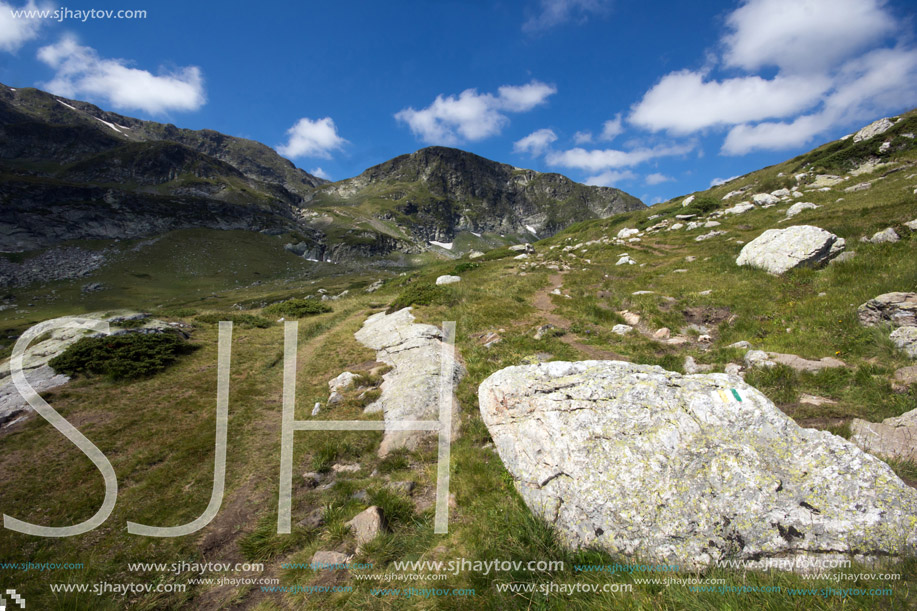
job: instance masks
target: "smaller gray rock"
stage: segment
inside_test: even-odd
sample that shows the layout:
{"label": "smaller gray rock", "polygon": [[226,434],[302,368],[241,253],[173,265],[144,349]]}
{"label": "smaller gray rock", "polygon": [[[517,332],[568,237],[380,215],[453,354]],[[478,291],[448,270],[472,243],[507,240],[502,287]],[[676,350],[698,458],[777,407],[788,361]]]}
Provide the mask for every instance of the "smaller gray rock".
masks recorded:
{"label": "smaller gray rock", "polygon": [[412,493],[416,486],[415,482],[409,480],[405,481],[395,481],[386,483],[386,488],[398,494],[409,495]]}
{"label": "smaller gray rock", "polygon": [[361,465],[357,463],[346,464],[344,463],[339,463],[332,466],[332,471],[335,473],[354,473],[360,471]]}
{"label": "smaller gray rock", "polygon": [[917,293],[909,292],[893,292],[880,295],[859,306],[857,313],[860,323],[866,326],[873,326],[880,323],[889,323],[895,326],[917,326]]}
{"label": "smaller gray rock", "polygon": [[377,506],[371,506],[346,523],[350,528],[358,546],[368,543],[387,530],[386,523],[381,509]]}
{"label": "smaller gray rock", "polygon": [[449,275],[444,275],[438,277],[435,282],[436,285],[447,285],[457,283],[461,281],[461,277],[457,276]]}
{"label": "smaller gray rock", "polygon": [[351,557],[343,553],[332,551],[316,551],[312,557],[311,562],[315,568],[326,569],[344,569],[344,565],[347,564]]}
{"label": "smaller gray rock", "polygon": [[787,210],[786,215],[787,218],[791,218],[797,215],[806,210],[815,209],[819,208],[814,203],[808,202],[799,202],[794,204]]}
{"label": "smaller gray rock", "polygon": [[774,367],[776,364],[768,358],[768,356],[766,352],[759,350],[749,350],[744,357],[746,368],[750,369],[756,367]]}
{"label": "smaller gray rock", "polygon": [[899,242],[900,238],[893,228],[887,228],[884,230],[877,232],[868,238],[864,237],[860,241],[876,244]]}
{"label": "smaller gray rock", "polygon": [[324,524],[324,510],[320,508],[315,508],[307,514],[305,518],[298,522],[298,525],[309,530],[314,530],[320,527]]}
{"label": "smaller gray rock", "polygon": [[742,340],[729,345],[728,344],[727,348],[738,349],[744,349],[748,350],[751,349],[751,345],[748,341]]}
{"label": "smaller gray rock", "polygon": [[894,344],[912,358],[917,358],[917,327],[910,326],[900,327],[891,333],[890,338]]}
{"label": "smaller gray rock", "polygon": [[315,487],[321,482],[323,478],[321,474],[317,472],[306,472],[302,474],[302,476],[304,481],[307,486],[311,488]]}
{"label": "smaller gray rock", "polygon": [[778,203],[779,199],[771,194],[765,193],[761,193],[753,195],[752,200],[755,204],[760,206],[771,205]]}
{"label": "smaller gray rock", "polygon": [[321,409],[321,404],[320,402],[316,402],[311,412],[311,414],[313,417],[318,415],[320,413]]}
{"label": "smaller gray rock", "polygon": [[612,328],[612,332],[619,335],[625,335],[633,331],[633,327],[629,325],[623,324],[617,324]]}
{"label": "smaller gray rock", "polygon": [[740,375],[742,371],[742,367],[739,365],[734,363],[730,363],[725,366],[724,370],[726,374],[731,375]]}

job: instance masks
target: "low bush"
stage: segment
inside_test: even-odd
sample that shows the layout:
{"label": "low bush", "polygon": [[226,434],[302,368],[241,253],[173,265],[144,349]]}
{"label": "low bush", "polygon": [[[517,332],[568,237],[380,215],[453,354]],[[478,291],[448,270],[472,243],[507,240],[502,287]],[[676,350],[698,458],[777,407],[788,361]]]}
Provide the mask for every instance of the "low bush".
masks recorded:
{"label": "low bush", "polygon": [[127,380],[148,377],[160,372],[176,361],[180,355],[187,354],[197,349],[175,333],[160,333],[152,334],[128,333],[121,335],[83,338],[71,345],[61,354],[50,361],[49,365],[57,371],[69,375],[102,375],[114,380]]}
{"label": "low bush", "polygon": [[314,315],[331,312],[332,308],[325,303],[315,299],[301,299],[297,298],[288,300],[283,302],[272,304],[264,308],[263,312],[267,314],[292,318],[301,318]]}
{"label": "low bush", "polygon": [[228,321],[232,322],[234,326],[244,328],[267,328],[272,326],[273,322],[265,318],[248,314],[224,314],[211,313],[199,315],[195,319],[195,321],[207,324],[217,324],[222,321]]}
{"label": "low bush", "polygon": [[428,283],[416,283],[405,288],[391,304],[388,309],[388,313],[396,311],[409,306],[418,305],[425,305],[444,304],[449,301],[450,291],[444,287]]}

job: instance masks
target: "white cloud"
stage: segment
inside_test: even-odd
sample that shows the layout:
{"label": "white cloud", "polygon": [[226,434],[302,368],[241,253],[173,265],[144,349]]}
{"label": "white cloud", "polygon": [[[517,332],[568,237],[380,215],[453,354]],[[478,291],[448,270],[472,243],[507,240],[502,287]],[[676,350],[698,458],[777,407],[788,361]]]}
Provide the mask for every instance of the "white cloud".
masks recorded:
{"label": "white cloud", "polygon": [[[634,105],[628,118],[631,123],[653,131],[665,130],[675,134],[687,134],[710,128],[730,128],[721,149],[724,154],[744,154],[758,149],[777,150],[803,146],[826,131],[912,106],[917,94],[917,52],[910,36],[887,9],[887,0],[746,0],[726,18],[727,31],[721,41],[724,67],[753,71],[776,66],[774,75],[748,74],[725,79],[710,77],[717,62],[715,58],[701,71],[683,70],[667,74]],[[893,34],[902,38],[893,48],[888,41]]]}
{"label": "white cloud", "polygon": [[618,113],[614,119],[606,121],[603,126],[603,130],[600,139],[608,141],[612,140],[623,132],[624,130],[621,113]]}
{"label": "white cloud", "polygon": [[66,97],[84,97],[100,99],[121,110],[140,110],[153,114],[157,114],[173,110],[186,111],[199,109],[206,101],[200,68],[191,66],[158,75],[128,66],[127,61],[120,59],[102,59],[93,48],[79,45],[75,38],[67,36],[56,43],[39,49],[38,58],[56,71],[54,78],[41,86],[51,92]]}
{"label": "white cloud", "polygon": [[546,30],[574,19],[582,22],[588,19],[589,14],[600,14],[607,11],[610,4],[609,0],[540,0],[539,12],[524,22],[522,27],[523,31],[532,33]]}
{"label": "white cloud", "polygon": [[667,74],[659,83],[649,90],[634,108],[629,118],[630,122],[653,131],[665,130],[681,134],[689,133],[713,126],[734,124],[765,119],[786,117],[805,110],[818,102],[821,96],[831,85],[830,79],[824,76],[792,77],[777,76],[770,80],[755,76],[738,77],[721,81],[706,81],[703,73],[686,70]]}
{"label": "white cloud", "polygon": [[556,87],[534,80],[527,84],[520,86],[501,86],[498,90],[499,95],[498,100],[500,108],[510,112],[526,112],[545,102],[547,98],[557,92]]}
{"label": "white cloud", "polygon": [[550,165],[581,169],[593,172],[611,168],[631,167],[652,159],[661,157],[683,155],[694,149],[694,143],[686,144],[664,145],[648,148],[644,147],[626,151],[610,149],[601,149],[587,150],[579,147],[563,151],[549,153],[546,160]]}
{"label": "white cloud", "polygon": [[309,174],[327,180],[331,180],[331,176],[320,167],[317,167],[309,171]]}
{"label": "white cloud", "polygon": [[741,176],[738,175],[727,178],[716,178],[712,179],[709,186],[710,188],[724,184],[733,180]]}
{"label": "white cloud", "polygon": [[409,108],[400,111],[394,116],[397,120],[406,123],[417,137],[430,144],[455,144],[464,140],[477,141],[499,133],[508,120],[505,112],[525,112],[545,102],[549,96],[557,92],[556,87],[534,80],[524,86],[500,86],[497,95],[486,93],[481,95],[474,89],[466,89],[458,97],[438,95],[431,105],[421,110]]}
{"label": "white cloud", "polygon": [[329,116],[314,121],[303,117],[286,132],[290,136],[287,144],[279,146],[275,149],[282,155],[290,158],[302,157],[310,157],[331,158],[331,151],[340,149],[348,142],[338,135],[334,122]]}
{"label": "white cloud", "polygon": [[673,181],[674,179],[661,173],[652,173],[647,175],[644,180],[647,185],[655,185],[667,182]]}
{"label": "white cloud", "polygon": [[33,17],[19,16],[14,16],[13,11],[30,11],[41,10],[33,0],[29,0],[23,7],[16,7],[10,4],[0,1],[0,50],[12,53],[16,51],[29,41],[37,37],[40,29],[46,20]]}
{"label": "white cloud", "polygon": [[557,136],[552,129],[540,129],[519,140],[514,143],[514,152],[519,153],[528,153],[534,157],[539,156],[545,152],[551,144],[557,140]]}
{"label": "white cloud", "polygon": [[593,186],[599,186],[612,187],[622,182],[633,180],[637,177],[632,171],[628,170],[619,171],[615,170],[608,170],[599,174],[589,177],[585,180],[585,184]]}
{"label": "white cloud", "polygon": [[894,18],[884,10],[885,0],[747,0],[744,4],[729,15],[726,22],[732,32],[725,37],[726,50],[724,56],[727,65],[752,70],[771,65],[790,72],[822,71],[835,65],[895,29]]}
{"label": "white cloud", "polygon": [[879,49],[842,66],[836,85],[817,112],[800,116],[789,122],[765,122],[754,125],[743,124],[733,127],[728,134],[722,148],[723,153],[735,155],[745,154],[755,150],[782,150],[807,144],[817,135],[838,124],[848,124],[853,121],[867,121],[890,109],[911,105],[917,96],[917,50],[895,49]]}
{"label": "white cloud", "polygon": [[587,131],[577,131],[573,137],[575,144],[584,144],[592,142],[593,138],[592,133]]}

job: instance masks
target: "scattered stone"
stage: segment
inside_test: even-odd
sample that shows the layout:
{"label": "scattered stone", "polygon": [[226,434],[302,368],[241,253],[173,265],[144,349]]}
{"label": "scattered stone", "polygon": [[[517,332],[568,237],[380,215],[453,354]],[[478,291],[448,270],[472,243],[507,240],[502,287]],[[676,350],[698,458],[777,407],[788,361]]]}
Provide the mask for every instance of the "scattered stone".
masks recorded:
{"label": "scattered stone", "polygon": [[917,384],[917,365],[904,367],[895,371],[892,381],[893,389],[899,392],[905,391],[909,386]]}
{"label": "scattered stone", "polygon": [[844,191],[848,193],[862,191],[870,189],[872,185],[870,182],[862,182],[864,183],[859,183],[850,187],[845,188]]}
{"label": "scattered stone", "polygon": [[808,202],[799,202],[794,204],[787,210],[786,214],[786,218],[791,218],[806,210],[815,209],[819,208],[814,203]]}
{"label": "scattered stone", "polygon": [[626,324],[631,326],[635,326],[639,324],[641,318],[638,314],[631,312],[627,310],[621,311],[623,312],[618,312],[623,318]]}
{"label": "scattered stone", "polygon": [[346,523],[350,528],[355,538],[358,547],[373,540],[378,536],[387,530],[387,528],[382,511],[378,506],[371,506]]}
{"label": "scattered stone", "polygon": [[362,503],[368,503],[369,499],[369,494],[364,488],[352,494],[350,498],[354,499]]}
{"label": "scattered stone", "polygon": [[324,510],[320,508],[316,508],[309,512],[304,519],[298,522],[298,526],[311,530],[317,529],[323,525],[325,521],[324,518]]}
{"label": "scattered stone", "polygon": [[500,456],[528,507],[556,528],[563,542],[576,548],[599,548],[615,556],[622,555],[699,570],[727,557],[765,568],[770,558],[840,560],[854,553],[862,562],[912,556],[917,538],[917,492],[901,481],[887,465],[834,434],[800,427],[763,395],[737,377],[720,374],[684,376],[658,367],[611,361],[587,361],[575,363],[559,362],[503,369],[486,379],[479,387],[480,410]]}
{"label": "scattered stone", "polygon": [[672,345],[678,346],[683,345],[690,343],[690,339],[686,337],[682,336],[677,336],[671,338],[667,340],[667,344]]}
{"label": "scattered stone", "polygon": [[612,327],[612,332],[619,335],[625,335],[633,331],[633,327],[629,325],[623,324],[617,324]]}
{"label": "scattered stone", "polygon": [[841,263],[852,260],[857,254],[853,251],[844,251],[829,261],[829,266],[837,263]]}
{"label": "scattered stone", "polygon": [[655,291],[643,290],[639,290],[634,292],[631,294],[637,296],[640,295],[655,294]]}
{"label": "scattered stone", "polygon": [[766,352],[759,350],[750,350],[745,353],[744,359],[745,365],[747,369],[750,369],[761,366],[766,367],[774,367],[776,364],[768,358],[768,356]]}
{"label": "scattered stone", "polygon": [[435,282],[436,285],[447,285],[457,283],[461,281],[461,277],[457,276],[449,275],[442,275],[437,278]]}
{"label": "scattered stone", "polygon": [[728,363],[724,368],[726,375],[741,375],[742,369],[740,365],[733,363]]}
{"label": "scattered stone", "polygon": [[314,405],[313,409],[311,410],[311,414],[313,417],[318,415],[320,413],[321,409],[321,403],[317,401]]}
{"label": "scattered stone", "polygon": [[684,223],[676,223],[669,227],[668,231],[673,231],[681,229],[684,227]]}
{"label": "scattered stone", "polygon": [[917,327],[913,326],[908,326],[895,329],[890,336],[891,341],[900,349],[912,358],[917,358]]}
{"label": "scattered stone", "polygon": [[868,238],[864,236],[861,238],[861,242],[866,242],[875,244],[888,243],[893,243],[898,242],[900,238],[893,228],[887,228],[879,232],[877,232]]}
{"label": "scattered stone", "polygon": [[781,229],[769,229],[743,247],[736,261],[737,265],[756,267],[776,275],[782,274],[790,269],[803,266],[812,267],[824,264],[842,252],[845,245],[844,239],[815,226],[800,225]]}
{"label": "scattered stone", "polygon": [[540,340],[558,328],[554,325],[550,324],[546,324],[539,327],[536,331],[534,335],[534,340]]}
{"label": "scattered stone", "polygon": [[615,266],[622,265],[632,265],[636,263],[636,261],[632,259],[629,255],[624,255],[616,262]]}
{"label": "scattered stone", "polygon": [[[334,390],[329,396],[327,403],[329,407],[335,405],[337,405],[343,402],[344,398],[342,394]],[[313,413],[315,410],[313,407]]]}
{"label": "scattered stone", "polygon": [[329,391],[336,392],[345,391],[353,387],[355,383],[360,377],[359,375],[345,371],[333,379],[328,382]]}
{"label": "scattered stone", "polygon": [[640,233],[640,229],[630,228],[625,228],[620,230],[617,234],[617,239],[626,239],[637,235]]}
{"label": "scattered stone", "polygon": [[698,295],[706,296],[712,294],[712,290],[710,289],[709,289],[702,291],[698,292]]}
{"label": "scattered stone", "polygon": [[771,192],[770,195],[775,197],[780,198],[788,197],[790,194],[790,190],[786,188],[782,188]]}
{"label": "scattered stone", "polygon": [[664,340],[669,338],[671,333],[669,328],[663,327],[654,332],[653,337],[656,339]]}
{"label": "scattered stone", "polygon": [[752,200],[756,205],[762,206],[769,205],[773,205],[779,202],[778,198],[770,194],[766,193],[761,193],[753,195]]}
{"label": "scattered stone", "polygon": [[819,360],[811,360],[805,359],[796,355],[771,352],[766,352],[767,356],[772,362],[785,365],[797,371],[813,372],[817,372],[827,368],[847,367],[846,363],[838,359],[831,357],[824,357]]}
{"label": "scattered stone", "polygon": [[708,371],[713,367],[710,365],[703,364],[698,364],[692,356],[686,356],[683,366],[685,373],[691,375]]}
{"label": "scattered stone", "polygon": [[469,252],[468,257],[470,259],[476,259],[484,256],[484,253],[476,250]]}
{"label": "scattered stone", "polygon": [[406,481],[400,481],[388,482],[386,485],[387,488],[398,494],[410,496],[416,486],[415,482],[408,480]]}
{"label": "scattered stone", "polygon": [[713,341],[713,337],[709,334],[702,334],[696,339],[700,343],[712,343]]}
{"label": "scattered stone", "polygon": [[799,403],[811,405],[819,407],[825,405],[835,405],[838,403],[836,401],[823,397],[807,394],[802,394],[799,398]]}
{"label": "scattered stone", "polygon": [[337,463],[332,466],[332,471],[335,473],[354,473],[360,471],[361,465],[357,463],[352,463],[348,464],[342,463]]}
{"label": "scattered stone", "polygon": [[346,565],[352,557],[342,553],[333,551],[316,551],[311,560],[312,565],[327,568],[325,569],[331,568],[344,569],[344,565]]}
{"label": "scattered stone", "polygon": [[101,283],[96,282],[86,284],[81,287],[81,293],[87,294],[100,291],[105,289],[105,285]]}
{"label": "scattered stone", "polygon": [[703,227],[706,228],[710,228],[717,227],[721,225],[722,224],[717,221],[715,221],[711,220],[704,223]]}
{"label": "scattered stone", "polygon": [[384,280],[378,279],[363,290],[367,293],[372,293],[382,288],[383,284],[384,284]]}
{"label": "scattered stone", "polygon": [[675,218],[679,220],[688,220],[696,217],[696,214],[683,214],[681,215],[675,215]]}
{"label": "scattered stone", "polygon": [[888,459],[903,459],[917,462],[917,410],[912,410],[900,416],[886,419],[879,423],[874,423],[856,418],[851,423],[851,442],[869,453]]}
{"label": "scattered stone", "polygon": [[860,323],[866,326],[872,326],[882,323],[889,323],[895,326],[917,326],[917,293],[909,292],[893,292],[880,295],[859,306],[857,313]]}
{"label": "scattered stone", "polygon": [[734,343],[727,346],[727,348],[738,349],[747,349],[745,350],[751,349],[751,344],[747,341],[743,340]]}
{"label": "scattered stone", "polygon": [[695,238],[695,241],[703,241],[728,233],[725,231],[714,230],[704,234],[700,235]]}
{"label": "scattered stone", "polygon": [[694,201],[695,197],[696,196],[692,195],[685,198],[682,203],[682,207],[686,207],[687,206]]}
{"label": "scattered stone", "polygon": [[751,210],[755,209],[755,205],[747,202],[742,202],[730,208],[724,209],[724,214],[742,214]]}
{"label": "scattered stone", "polygon": [[917,219],[915,219],[905,223],[903,224],[909,229],[913,231],[917,231]]}
{"label": "scattered stone", "polygon": [[883,133],[889,129],[895,124],[888,118],[883,118],[873,122],[857,131],[853,136],[853,142],[856,143],[866,140]]}

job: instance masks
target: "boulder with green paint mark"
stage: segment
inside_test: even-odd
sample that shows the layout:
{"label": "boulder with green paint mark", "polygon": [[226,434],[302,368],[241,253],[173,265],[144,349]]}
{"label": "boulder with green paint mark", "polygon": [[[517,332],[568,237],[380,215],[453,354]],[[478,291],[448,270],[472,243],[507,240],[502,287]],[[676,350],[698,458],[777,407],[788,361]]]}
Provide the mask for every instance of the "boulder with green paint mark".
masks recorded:
{"label": "boulder with green paint mark", "polygon": [[649,561],[700,569],[725,559],[747,560],[749,567],[765,567],[776,558],[798,569],[802,561],[850,556],[860,560],[917,556],[917,492],[901,481],[888,465],[832,433],[802,428],[738,376],[719,373],[684,375],[653,366],[613,361],[582,361],[509,367],[493,374],[478,387],[481,412],[501,458],[529,508],[555,525],[562,539],[573,547],[595,547]]}

